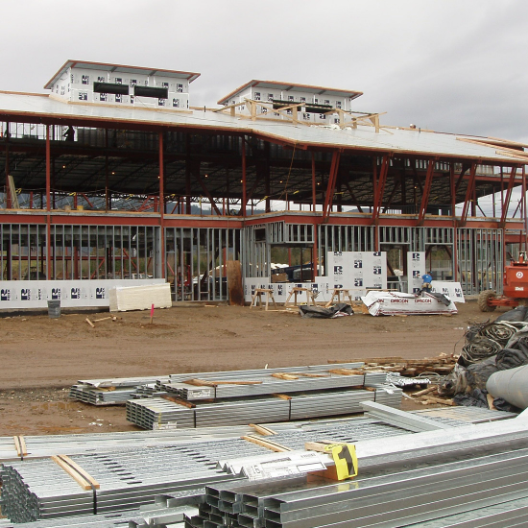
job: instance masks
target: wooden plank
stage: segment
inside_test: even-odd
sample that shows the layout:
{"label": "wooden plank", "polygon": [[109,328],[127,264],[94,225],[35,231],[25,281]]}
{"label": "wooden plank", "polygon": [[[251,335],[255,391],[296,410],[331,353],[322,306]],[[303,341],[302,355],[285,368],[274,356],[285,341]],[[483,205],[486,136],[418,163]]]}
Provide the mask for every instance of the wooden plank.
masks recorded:
{"label": "wooden plank", "polygon": [[15,436],[14,439],[15,446],[18,456],[22,458],[22,457],[27,456],[27,449],[24,438],[23,436]]}
{"label": "wooden plank", "polygon": [[363,370],[355,369],[331,369],[327,372],[334,374],[346,376],[355,375],[363,375],[364,371]]}
{"label": "wooden plank", "polygon": [[437,385],[433,385],[423,390],[416,392],[411,395],[414,397],[420,397],[435,391],[438,389]]}
{"label": "wooden plank", "polygon": [[292,398],[291,396],[284,394],[272,394],[273,397],[276,397],[283,400],[291,400]]}
{"label": "wooden plank", "polygon": [[256,432],[257,432],[263,436],[272,436],[277,434],[276,432],[269,428],[258,424],[249,424],[250,427],[254,428]]}
{"label": "wooden plank", "polygon": [[183,382],[183,383],[192,385],[197,386],[201,386],[216,387],[216,384],[213,383],[206,380],[196,379],[191,379]]}
{"label": "wooden plank", "polygon": [[196,378],[184,381],[183,383],[192,385],[197,386],[204,386],[215,387],[219,385],[253,385],[262,384],[262,381],[249,381],[243,380],[221,381],[203,380],[201,379]]}
{"label": "wooden plank", "polygon": [[50,458],[55,462],[67,473],[85,490],[100,489],[100,484],[80,466],[68,457],[65,455],[55,455]]}
{"label": "wooden plank", "polygon": [[284,373],[274,373],[270,376],[280,379],[287,380],[296,380],[300,378],[296,375]]}
{"label": "wooden plank", "polygon": [[236,261],[227,261],[226,267],[227,271],[228,295],[230,305],[244,306],[245,303],[240,261],[234,260]]}
{"label": "wooden plank", "polygon": [[215,384],[216,385],[255,385],[264,383],[262,381],[258,381],[242,380],[238,381],[234,380],[230,381],[215,381],[217,380],[210,382]]}
{"label": "wooden plank", "polygon": [[173,397],[166,395],[162,395],[161,398],[165,399],[172,402],[183,406],[190,409],[196,408],[196,405],[191,402],[184,400],[180,398]]}
{"label": "wooden plank", "polygon": [[90,319],[86,318],[85,321],[93,328],[95,328],[95,326]]}
{"label": "wooden plank", "polygon": [[320,452],[326,452],[326,447],[336,442],[321,440],[323,441],[313,442],[306,442],[305,445],[305,450]]}
{"label": "wooden plank", "polygon": [[291,451],[291,449],[287,447],[281,445],[277,443],[272,442],[255,437],[251,436],[242,436],[241,439],[248,441],[275,452],[284,452]]}
{"label": "wooden plank", "polygon": [[9,191],[11,199],[11,209],[20,209],[19,201],[13,176],[12,175],[8,175],[8,183]]}
{"label": "wooden plank", "polygon": [[487,401],[489,409],[493,410],[497,410],[494,404],[494,398],[492,395],[488,393],[487,396]]}
{"label": "wooden plank", "polygon": [[456,404],[451,400],[444,399],[436,397],[430,396],[425,400],[428,403],[435,403],[442,404],[448,406],[455,406]]}
{"label": "wooden plank", "polygon": [[324,374],[306,373],[297,373],[298,376],[313,378],[326,378],[329,376]]}
{"label": "wooden plank", "polygon": [[398,356],[387,356],[385,357],[379,357],[365,358],[353,359],[333,360],[329,360],[326,362],[330,364],[339,363],[337,364],[344,363],[357,363],[361,362],[366,363],[375,363],[382,364],[387,363],[402,362],[406,361],[402,357]]}

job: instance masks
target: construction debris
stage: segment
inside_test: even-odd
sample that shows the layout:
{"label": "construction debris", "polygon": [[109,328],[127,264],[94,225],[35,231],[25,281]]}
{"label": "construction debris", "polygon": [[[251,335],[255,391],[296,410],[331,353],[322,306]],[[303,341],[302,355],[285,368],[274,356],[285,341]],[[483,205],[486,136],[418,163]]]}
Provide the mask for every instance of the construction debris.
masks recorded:
{"label": "construction debris", "polygon": [[[466,342],[451,376],[442,383],[440,390],[441,394],[451,396],[458,405],[474,405],[484,407],[490,406],[506,410],[518,410],[516,405],[521,401],[515,393],[510,391],[509,380],[512,374],[507,371],[528,365],[528,324],[526,320],[526,307],[521,306],[499,316],[495,321],[472,325],[465,334]],[[492,394],[493,398],[489,398],[487,382],[497,372],[497,379],[505,379],[500,389],[497,385],[490,385],[497,394]]]}
{"label": "construction debris", "polygon": [[[370,369],[381,370],[389,372],[399,373],[401,376],[412,377],[423,375],[437,374],[443,376],[450,374],[453,370],[458,360],[458,356],[443,353],[438,356],[432,358],[416,359],[418,360],[407,359],[397,356],[352,359],[348,362],[356,362],[363,363],[362,369],[366,371]],[[344,362],[347,360],[330,360],[327,362],[331,364]]]}

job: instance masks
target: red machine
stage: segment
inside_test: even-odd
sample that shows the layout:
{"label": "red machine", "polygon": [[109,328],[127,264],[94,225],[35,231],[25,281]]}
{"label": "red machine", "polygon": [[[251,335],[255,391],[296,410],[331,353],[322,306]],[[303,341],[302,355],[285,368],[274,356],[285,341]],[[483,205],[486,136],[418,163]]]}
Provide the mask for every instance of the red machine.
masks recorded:
{"label": "red machine", "polygon": [[503,295],[499,298],[494,290],[489,290],[482,291],[479,296],[478,302],[480,310],[484,312],[494,311],[497,306],[505,306],[516,307],[522,304],[528,305],[528,263],[522,253],[517,261],[511,261],[510,265],[505,268],[503,283]]}

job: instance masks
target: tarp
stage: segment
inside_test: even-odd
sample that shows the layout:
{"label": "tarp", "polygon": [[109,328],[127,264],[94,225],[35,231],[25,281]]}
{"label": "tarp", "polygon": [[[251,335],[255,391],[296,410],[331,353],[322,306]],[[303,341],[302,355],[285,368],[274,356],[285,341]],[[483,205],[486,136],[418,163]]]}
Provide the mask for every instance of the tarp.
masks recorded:
{"label": "tarp", "polygon": [[299,311],[302,317],[311,318],[335,318],[343,316],[353,315],[354,312],[349,304],[342,303],[338,303],[332,307],[328,308],[317,306],[299,305]]}
{"label": "tarp", "polygon": [[457,314],[457,309],[454,303],[447,296],[438,296],[438,294],[423,293],[419,295],[401,293],[395,292],[371,291],[361,299],[367,307],[370,314],[374,316],[381,315],[418,315],[453,314]]}

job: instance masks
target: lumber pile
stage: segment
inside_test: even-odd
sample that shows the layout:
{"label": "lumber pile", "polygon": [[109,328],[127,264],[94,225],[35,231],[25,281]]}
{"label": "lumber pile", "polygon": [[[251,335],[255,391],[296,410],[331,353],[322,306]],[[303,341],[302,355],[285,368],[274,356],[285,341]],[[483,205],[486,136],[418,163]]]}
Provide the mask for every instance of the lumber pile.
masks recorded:
{"label": "lumber pile", "polygon": [[396,372],[403,376],[412,377],[423,375],[429,375],[433,373],[443,376],[450,374],[454,368],[458,358],[458,356],[443,353],[438,356],[430,358],[416,359],[407,359],[397,356],[378,357],[344,360],[330,360],[327,362],[331,364],[338,363],[347,363],[360,362],[364,363],[363,370],[368,371],[369,369],[376,370],[382,370],[388,372]]}

